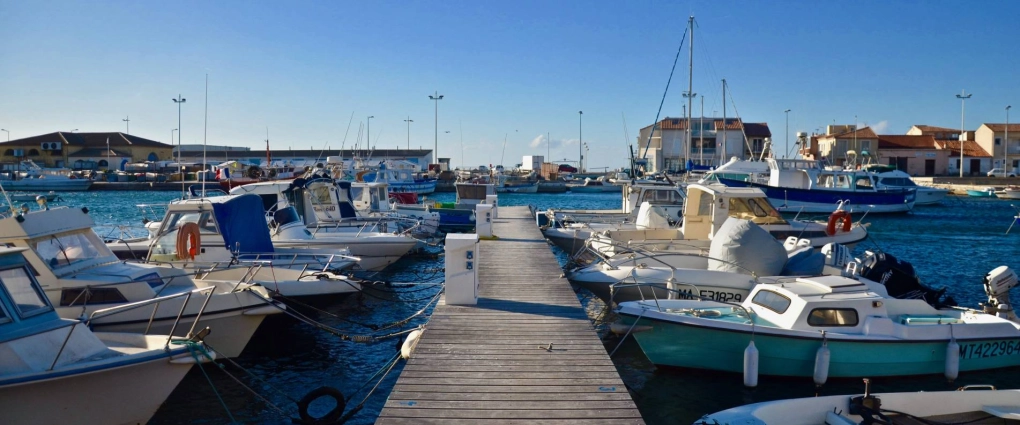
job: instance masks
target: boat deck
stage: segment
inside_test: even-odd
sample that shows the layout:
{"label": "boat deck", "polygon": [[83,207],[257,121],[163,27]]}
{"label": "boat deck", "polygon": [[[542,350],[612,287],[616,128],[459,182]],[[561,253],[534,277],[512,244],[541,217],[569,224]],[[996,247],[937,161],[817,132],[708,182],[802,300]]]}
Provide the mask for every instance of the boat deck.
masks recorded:
{"label": "boat deck", "polygon": [[474,424],[478,423],[577,424],[641,424],[643,420],[616,369],[569,284],[526,207],[500,207],[492,231],[499,239],[481,241],[479,252],[479,300],[476,306],[438,305],[413,355],[408,361],[377,420],[378,424]]}

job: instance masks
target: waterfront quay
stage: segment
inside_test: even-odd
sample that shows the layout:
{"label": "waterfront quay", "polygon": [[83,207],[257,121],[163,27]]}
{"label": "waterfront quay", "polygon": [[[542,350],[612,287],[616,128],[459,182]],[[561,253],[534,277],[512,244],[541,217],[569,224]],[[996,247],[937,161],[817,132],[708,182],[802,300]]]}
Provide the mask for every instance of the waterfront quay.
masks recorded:
{"label": "waterfront quay", "polygon": [[567,280],[561,277],[560,267],[526,207],[499,207],[498,218],[493,220],[494,239],[480,241],[478,262],[478,305],[455,306],[442,303],[436,307],[415,350],[405,366],[377,420],[378,424],[474,424],[478,423],[641,424],[643,420],[606,350]]}

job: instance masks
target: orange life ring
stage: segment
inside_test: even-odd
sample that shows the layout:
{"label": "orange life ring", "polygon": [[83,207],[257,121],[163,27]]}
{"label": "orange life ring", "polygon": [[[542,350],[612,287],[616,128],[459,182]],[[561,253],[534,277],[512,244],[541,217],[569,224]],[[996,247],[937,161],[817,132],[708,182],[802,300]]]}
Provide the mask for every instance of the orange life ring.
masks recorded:
{"label": "orange life ring", "polygon": [[842,220],[842,232],[849,232],[852,224],[852,218],[849,212],[842,210],[836,210],[830,215],[825,233],[829,236],[834,236],[837,232],[837,223]]}
{"label": "orange life ring", "polygon": [[179,228],[176,243],[176,255],[179,260],[183,260],[194,259],[199,252],[200,246],[200,227],[195,223],[185,223]]}

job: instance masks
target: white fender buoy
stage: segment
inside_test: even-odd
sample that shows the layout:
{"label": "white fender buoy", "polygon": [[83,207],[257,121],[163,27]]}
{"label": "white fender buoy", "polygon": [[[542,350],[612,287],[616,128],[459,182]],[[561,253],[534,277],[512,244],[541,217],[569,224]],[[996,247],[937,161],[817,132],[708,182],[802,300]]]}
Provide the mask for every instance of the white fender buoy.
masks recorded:
{"label": "white fender buoy", "polygon": [[818,386],[822,386],[827,380],[829,371],[830,357],[830,351],[824,339],[822,344],[816,352],[813,376],[814,383]]}
{"label": "white fender buoy", "polygon": [[401,357],[406,360],[410,358],[417,344],[419,339],[422,334],[422,330],[418,329],[411,332],[408,335],[401,347]]}
{"label": "white fender buoy", "polygon": [[759,356],[753,340],[752,340],[744,351],[743,378],[743,382],[746,387],[756,387],[758,380]]}
{"label": "white fender buoy", "polygon": [[953,339],[951,339],[946,348],[945,373],[945,377],[952,383],[958,376],[959,372],[960,352],[959,353],[960,348],[958,343]]}

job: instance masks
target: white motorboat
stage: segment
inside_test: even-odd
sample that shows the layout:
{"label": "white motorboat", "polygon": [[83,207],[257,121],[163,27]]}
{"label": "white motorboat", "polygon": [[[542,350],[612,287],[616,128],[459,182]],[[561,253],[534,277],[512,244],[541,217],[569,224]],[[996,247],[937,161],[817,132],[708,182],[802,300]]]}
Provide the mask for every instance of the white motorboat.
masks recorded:
{"label": "white motorboat", "polygon": [[568,190],[575,193],[618,193],[622,191],[622,185],[618,185],[608,182],[604,176],[597,179],[585,178],[582,184],[578,185],[568,185]]}
{"label": "white motorboat", "polygon": [[[44,284],[45,294],[60,316],[67,318],[88,317],[99,310],[163,296],[181,295],[157,304],[154,308],[129,310],[113,315],[97,317],[91,323],[93,329],[114,332],[145,332],[170,333],[183,309],[184,323],[189,324],[202,312],[200,326],[216,327],[217,331],[207,341],[224,356],[235,357],[240,354],[266,315],[282,312],[282,306],[268,305],[269,292],[240,280],[194,280],[182,270],[119,261],[91,228],[95,223],[83,209],[60,207],[0,219],[0,243],[27,249],[23,254],[38,280]],[[187,329],[178,327],[174,335],[184,335]]]}
{"label": "white motorboat", "polygon": [[598,249],[597,240],[602,240],[611,245],[622,243],[636,244],[647,249],[663,250],[663,244],[678,243],[684,247],[701,246],[707,249],[710,239],[728,217],[749,219],[768,230],[777,239],[783,241],[790,237],[809,240],[816,249],[830,243],[838,243],[851,248],[867,237],[866,226],[861,222],[854,223],[849,213],[837,208],[827,223],[783,218],[759,188],[737,188],[718,185],[691,184],[687,188],[687,197],[692,200],[689,207],[685,207],[682,227],[672,227],[669,216],[658,207],[653,207],[651,211],[662,217],[653,225],[647,220],[643,223],[573,223],[560,228],[547,228],[543,232],[547,239],[573,256],[587,246]]}
{"label": "white motorboat", "polygon": [[997,197],[1004,199],[1020,199],[1020,186],[1008,186],[1001,191],[996,193]]}
{"label": "white motorboat", "polygon": [[879,188],[902,188],[913,189],[916,191],[916,195],[914,204],[918,206],[923,205],[932,205],[940,203],[948,194],[950,190],[919,185],[914,182],[909,174],[889,166],[878,166],[873,165],[865,167],[865,170],[875,173],[877,178],[876,183]]}
{"label": "white motorboat", "polygon": [[884,393],[876,394],[870,393],[866,379],[866,389],[863,395],[837,395],[772,401],[750,404],[706,415],[695,422],[694,425],[738,424],[757,425],[856,425],[864,423],[913,424],[993,424],[1013,423],[1020,418],[1020,390],[998,390],[992,386],[978,385],[962,387],[954,391]]}
{"label": "white motorboat", "polygon": [[671,220],[678,220],[682,218],[685,197],[684,190],[674,185],[668,184],[636,184],[622,183],[622,205],[620,209],[604,210],[582,210],[550,209],[546,211],[533,210],[538,226],[544,230],[552,228],[564,227],[572,223],[619,223],[632,222],[636,219],[639,207],[643,203],[647,202],[654,206],[662,209]]}
{"label": "white motorboat", "polygon": [[14,180],[0,180],[0,187],[8,191],[14,190],[19,191],[81,191],[88,190],[92,183],[89,179],[80,178],[67,169],[44,169],[29,159],[21,162],[21,171]]}
{"label": "white motorboat", "polygon": [[0,285],[4,290],[0,292],[0,354],[0,408],[5,424],[55,424],[72,422],[78,424],[122,424],[147,423],[194,364],[215,359],[215,354],[207,350],[200,341],[179,342],[167,336],[124,333],[93,332],[87,324],[58,317],[32,272],[22,253],[26,248],[0,248]]}
{"label": "white motorboat", "polygon": [[813,377],[816,385],[821,385],[829,378],[895,376],[942,374],[952,381],[963,372],[1020,366],[1020,325],[1012,308],[1008,291],[1017,285],[1017,275],[1004,265],[986,274],[983,283],[988,300],[979,311],[919,298],[905,299],[890,297],[886,292],[887,286],[851,275],[852,267],[845,276],[799,277],[776,283],[756,285],[749,296],[740,303],[692,300],[666,300],[626,302],[619,305],[620,327],[647,326],[633,336],[653,364],[744,373],[746,386],[755,386],[759,375],[772,376]]}
{"label": "white motorboat", "polygon": [[171,203],[150,245],[147,261],[156,264],[164,263],[195,272],[202,279],[250,281],[260,284],[283,296],[311,296],[348,294],[360,290],[359,284],[339,272],[358,264],[359,259],[348,255],[335,244],[317,246],[290,239],[273,240],[262,211],[262,201],[257,195],[247,194],[184,200]]}

